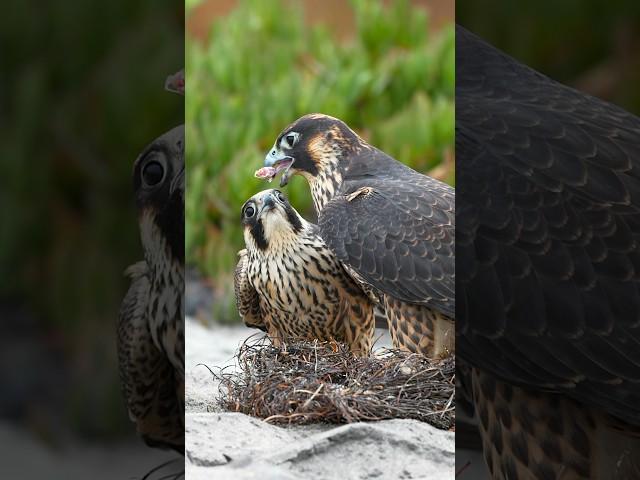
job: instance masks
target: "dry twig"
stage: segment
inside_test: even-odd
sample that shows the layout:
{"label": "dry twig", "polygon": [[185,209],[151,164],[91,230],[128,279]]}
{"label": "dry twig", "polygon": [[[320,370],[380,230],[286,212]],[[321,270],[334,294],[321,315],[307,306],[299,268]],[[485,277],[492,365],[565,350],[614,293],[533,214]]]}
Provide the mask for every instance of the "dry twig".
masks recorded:
{"label": "dry twig", "polygon": [[215,375],[220,382],[219,402],[223,408],[263,418],[272,423],[303,424],[319,422],[334,423],[346,423],[397,418],[408,418],[424,421],[442,429],[452,429],[455,419],[455,367],[454,358],[433,362],[421,356],[389,349],[368,358],[354,357],[345,346],[331,343],[301,341],[276,348],[266,339],[249,339],[241,346],[237,356],[239,371],[225,369]]}

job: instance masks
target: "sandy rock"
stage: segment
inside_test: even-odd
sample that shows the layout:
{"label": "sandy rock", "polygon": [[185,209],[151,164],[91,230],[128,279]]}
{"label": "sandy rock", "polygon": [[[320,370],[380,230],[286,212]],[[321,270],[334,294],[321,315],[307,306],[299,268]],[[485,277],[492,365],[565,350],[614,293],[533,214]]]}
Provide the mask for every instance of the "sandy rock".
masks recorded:
{"label": "sandy rock", "polygon": [[203,363],[209,366],[235,368],[233,356],[244,339],[257,331],[242,326],[206,328],[194,320],[187,320],[186,383],[186,479],[234,480],[257,479],[262,480],[317,479],[321,480],[400,479],[452,479],[455,475],[455,433],[440,430],[420,421],[399,419],[376,422],[341,425],[276,426],[240,413],[222,412],[214,400],[219,390],[207,369],[197,364]]}
{"label": "sandy rock", "polygon": [[337,426],[284,428],[271,425],[243,414],[233,413],[195,413],[187,415],[187,473],[195,478],[254,478],[258,471],[262,476],[266,471],[275,478],[352,479],[390,479],[453,478],[455,451],[454,434],[436,429],[427,424],[412,420],[393,420]]}

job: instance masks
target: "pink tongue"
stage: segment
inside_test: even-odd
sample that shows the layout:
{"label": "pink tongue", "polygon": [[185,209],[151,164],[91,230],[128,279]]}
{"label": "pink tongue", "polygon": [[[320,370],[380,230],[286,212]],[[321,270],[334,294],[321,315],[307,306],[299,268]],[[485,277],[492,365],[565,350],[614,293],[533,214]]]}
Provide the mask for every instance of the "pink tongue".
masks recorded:
{"label": "pink tongue", "polygon": [[272,167],[262,167],[254,173],[254,177],[262,179],[266,179],[270,181],[274,178],[277,172],[276,168]]}

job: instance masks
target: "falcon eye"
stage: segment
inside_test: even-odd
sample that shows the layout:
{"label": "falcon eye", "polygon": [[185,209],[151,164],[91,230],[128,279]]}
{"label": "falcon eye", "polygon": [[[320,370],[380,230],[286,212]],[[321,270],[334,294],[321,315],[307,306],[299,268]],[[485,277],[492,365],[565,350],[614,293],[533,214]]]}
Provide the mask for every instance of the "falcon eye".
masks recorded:
{"label": "falcon eye", "polygon": [[146,185],[150,186],[154,186],[161,182],[164,176],[164,169],[160,162],[156,161],[149,161],[144,167],[142,173],[142,177]]}
{"label": "falcon eye", "polygon": [[281,142],[282,146],[289,149],[293,147],[296,143],[298,139],[299,135],[298,133],[294,132],[288,134],[284,136]]}
{"label": "falcon eye", "polygon": [[245,210],[245,216],[248,218],[254,217],[255,211],[254,207],[250,206],[247,206]]}
{"label": "falcon eye", "polygon": [[284,203],[286,202],[286,197],[280,191],[276,190],[275,192],[278,200]]}

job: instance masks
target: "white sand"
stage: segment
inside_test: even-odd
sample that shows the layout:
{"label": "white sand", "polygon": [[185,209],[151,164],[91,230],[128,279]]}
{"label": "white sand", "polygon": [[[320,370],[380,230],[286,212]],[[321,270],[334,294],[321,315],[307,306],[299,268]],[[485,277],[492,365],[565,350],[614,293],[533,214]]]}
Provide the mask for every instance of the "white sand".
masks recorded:
{"label": "white sand", "polygon": [[[193,319],[186,319],[186,423],[187,479],[243,479],[278,480],[310,478],[321,480],[328,479],[453,479],[455,474],[455,438],[453,433],[439,430],[427,424],[412,420],[392,420],[336,426],[319,425],[290,427],[275,426],[243,414],[222,412],[214,405],[217,389],[208,370],[198,364],[203,363],[211,367],[234,366],[233,356],[241,342],[256,331],[242,326],[206,328]],[[378,344],[388,345],[388,336]]]}

